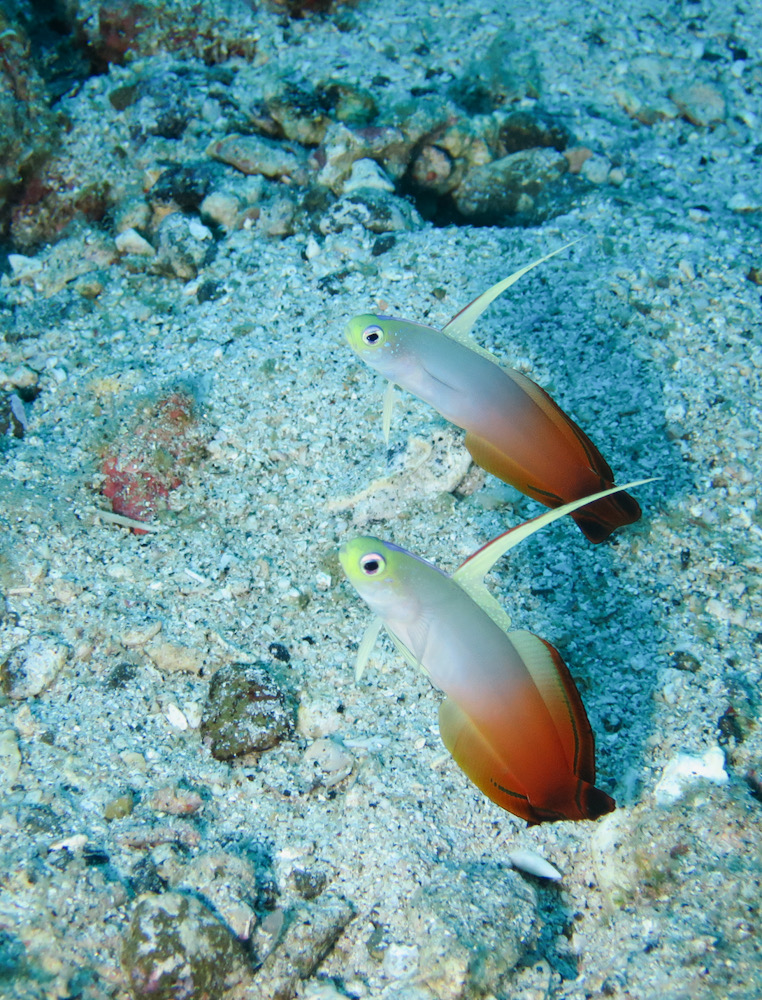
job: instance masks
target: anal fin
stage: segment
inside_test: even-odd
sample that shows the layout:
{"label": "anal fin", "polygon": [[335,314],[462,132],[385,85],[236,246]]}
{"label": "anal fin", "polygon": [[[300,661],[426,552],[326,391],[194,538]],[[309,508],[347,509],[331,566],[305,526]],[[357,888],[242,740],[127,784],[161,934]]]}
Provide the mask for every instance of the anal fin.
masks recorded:
{"label": "anal fin", "polygon": [[535,812],[526,793],[516,778],[482,735],[468,715],[450,698],[446,698],[439,706],[439,726],[443,742],[455,761],[473,783],[488,797],[507,811],[531,823],[541,822],[543,818]]}

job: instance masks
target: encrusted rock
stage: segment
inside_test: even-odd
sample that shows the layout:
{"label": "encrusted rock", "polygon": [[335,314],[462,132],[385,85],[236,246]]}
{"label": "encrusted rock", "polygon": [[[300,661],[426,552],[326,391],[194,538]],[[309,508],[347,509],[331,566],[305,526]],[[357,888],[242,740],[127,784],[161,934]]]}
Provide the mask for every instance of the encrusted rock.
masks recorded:
{"label": "encrusted rock", "polygon": [[203,227],[199,221],[185,216],[179,212],[172,212],[161,221],[156,232],[157,254],[151,268],[161,274],[187,281],[196,277],[200,269],[214,254],[214,244],[211,238],[211,233]]}
{"label": "encrusted rock", "polygon": [[211,189],[216,176],[225,168],[204,161],[186,164],[175,164],[166,168],[160,175],[148,193],[149,200],[160,205],[170,205],[184,212],[195,212]]}
{"label": "encrusted rock", "polygon": [[30,58],[29,40],[20,22],[12,20],[8,12],[15,5],[4,6],[0,13],[0,104],[0,212],[4,209],[8,200],[21,185],[24,178],[30,178],[55,147],[58,140],[58,128],[55,114],[50,109],[45,87]]}
{"label": "encrusted rock", "polygon": [[299,156],[285,148],[281,143],[261,136],[251,135],[244,136],[233,134],[211,144],[207,151],[212,157],[231,165],[245,174],[260,174],[270,178],[280,178],[287,177],[302,183],[305,179],[304,166]]}
{"label": "encrusted rock", "polygon": [[565,127],[543,111],[537,109],[531,112],[522,110],[509,113],[499,126],[498,136],[506,155],[531,148],[546,147],[561,152],[570,144],[570,135]]}
{"label": "encrusted rock", "polygon": [[374,126],[353,130],[338,122],[333,122],[327,130],[324,141],[310,160],[318,169],[317,181],[337,193],[342,190],[344,182],[350,174],[355,161],[364,158],[369,158],[381,163],[387,173],[394,180],[402,176],[407,166],[411,144],[401,129],[391,126]]}
{"label": "encrusted rock", "polygon": [[289,736],[294,729],[295,713],[291,698],[276,681],[264,665],[227,664],[215,673],[212,680],[200,727],[202,736],[210,738],[212,755],[221,761],[249,753],[270,749]]}
{"label": "encrusted rock", "polygon": [[389,192],[394,192],[394,185],[381,166],[376,162],[368,158],[363,158],[353,163],[350,175],[343,184],[343,193],[348,193],[359,188],[382,190]]}
{"label": "encrusted rock", "polygon": [[249,859],[231,854],[220,849],[200,855],[181,867],[177,877],[171,880],[172,889],[187,891],[203,897],[241,941],[248,940],[257,921],[257,911],[265,900],[269,900],[274,891],[269,871],[264,871]]}
{"label": "encrusted rock", "polygon": [[562,155],[547,149],[531,149],[512,154],[488,164],[471,169],[453,195],[456,208],[466,218],[495,225],[513,217],[519,220],[538,220],[551,213],[549,190],[568,171],[568,162]]}
{"label": "encrusted rock", "polygon": [[423,221],[414,207],[404,199],[378,188],[359,188],[339,199],[325,214],[319,222],[320,231],[324,234],[339,232],[354,225],[360,225],[372,233],[385,233],[405,230],[412,231],[422,227]]}
{"label": "encrusted rock", "polygon": [[235,1000],[242,998],[251,980],[251,966],[243,947],[220,920],[196,898],[172,892],[159,895],[147,893],[138,899],[122,947],[121,961],[131,989],[137,1000],[176,1000],[179,996],[187,1000],[208,1000],[212,997],[222,1000]]}
{"label": "encrusted rock", "polygon": [[29,639],[25,644],[14,649],[0,666],[0,686],[7,696],[19,700],[38,695],[54,681],[70,654],[69,646],[51,635],[37,635]]}
{"label": "encrusted rock", "polygon": [[532,947],[538,933],[535,892],[521,877],[500,865],[475,864],[462,869],[442,866],[430,883],[422,888],[411,904],[417,929],[419,981],[429,987],[439,1000],[458,1000],[497,993],[500,982]]}
{"label": "encrusted rock", "polygon": [[269,1000],[290,1000],[295,994],[299,981],[309,978],[331,950],[344,929],[354,916],[354,906],[342,896],[324,893],[317,901],[297,907],[287,915],[286,928],[278,945],[265,961],[256,981],[259,994]]}
{"label": "encrusted rock", "polygon": [[429,144],[422,147],[413,160],[410,169],[410,176],[412,181],[417,187],[429,190],[438,195],[446,194],[457,186],[462,176],[462,169],[456,169],[454,162],[447,150],[438,145]]}

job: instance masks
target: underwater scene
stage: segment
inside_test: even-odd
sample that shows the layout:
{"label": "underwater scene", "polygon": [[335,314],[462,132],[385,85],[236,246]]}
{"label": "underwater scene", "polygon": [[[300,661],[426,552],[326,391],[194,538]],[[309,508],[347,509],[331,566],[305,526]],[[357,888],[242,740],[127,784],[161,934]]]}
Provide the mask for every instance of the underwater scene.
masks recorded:
{"label": "underwater scene", "polygon": [[762,506],[762,6],[749,0],[509,3],[494,0],[0,0],[0,996],[15,1000],[746,1000],[762,997]]}

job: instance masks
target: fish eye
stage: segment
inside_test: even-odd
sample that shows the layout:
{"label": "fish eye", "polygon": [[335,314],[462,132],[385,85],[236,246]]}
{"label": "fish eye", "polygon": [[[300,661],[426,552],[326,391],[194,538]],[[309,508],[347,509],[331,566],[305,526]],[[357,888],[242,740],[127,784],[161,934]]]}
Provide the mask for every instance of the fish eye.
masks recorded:
{"label": "fish eye", "polygon": [[374,576],[382,572],[386,565],[386,560],[379,553],[368,553],[361,557],[360,562],[360,566],[363,572],[367,576]]}
{"label": "fish eye", "polygon": [[369,346],[373,346],[380,342],[383,338],[384,332],[380,326],[376,325],[370,325],[363,330],[362,339],[365,344]]}

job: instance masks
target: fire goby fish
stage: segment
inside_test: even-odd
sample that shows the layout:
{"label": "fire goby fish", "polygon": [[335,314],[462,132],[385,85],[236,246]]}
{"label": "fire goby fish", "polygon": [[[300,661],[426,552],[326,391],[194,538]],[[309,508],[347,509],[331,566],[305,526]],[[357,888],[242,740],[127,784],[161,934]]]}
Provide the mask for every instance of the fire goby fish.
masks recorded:
{"label": "fire goby fish", "polygon": [[533,519],[501,535],[471,556],[452,576],[395,544],[365,535],[341,546],[339,557],[347,577],[377,616],[367,630],[358,650],[356,673],[360,676],[381,627],[385,626],[399,652],[412,664],[422,667],[433,683],[447,695],[438,712],[442,740],[459,766],[481,791],[506,810],[534,824],[565,819],[594,819],[616,808],[612,797],[595,786],[595,740],[580,696],[567,667],[554,647],[527,630],[511,631],[509,617],[483,584],[484,575],[506,551],[551,521],[577,509],[587,501],[583,498]]}
{"label": "fire goby fish", "polygon": [[[373,369],[390,379],[384,406],[384,433],[388,442],[394,385],[399,385],[432,405],[449,421],[466,430],[465,444],[477,465],[550,508],[613,487],[613,472],[592,441],[543,389],[517,370],[501,368],[494,356],[480,347],[469,335],[476,320],[490,303],[528,271],[566,248],[562,247],[520,269],[475,299],[440,330],[403,319],[369,313],[352,318],[344,333],[354,352]],[[602,542],[614,529],[637,520],[641,514],[639,505],[630,495],[621,492],[581,508],[572,515],[584,534],[593,542]]]}

